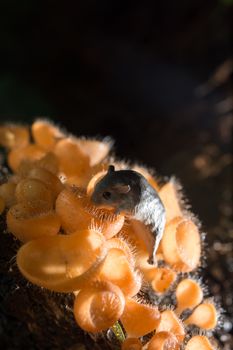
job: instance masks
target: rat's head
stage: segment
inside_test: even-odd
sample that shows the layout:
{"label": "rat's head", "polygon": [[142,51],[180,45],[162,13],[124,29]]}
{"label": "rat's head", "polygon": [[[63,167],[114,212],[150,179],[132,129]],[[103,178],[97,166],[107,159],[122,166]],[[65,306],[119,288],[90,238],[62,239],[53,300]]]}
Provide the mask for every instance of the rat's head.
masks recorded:
{"label": "rat's head", "polygon": [[116,171],[113,165],[110,165],[107,173],[96,185],[92,194],[91,199],[94,204],[98,206],[114,208],[129,211],[133,209],[135,205],[134,200],[134,196],[133,185],[131,175],[131,171],[124,170]]}

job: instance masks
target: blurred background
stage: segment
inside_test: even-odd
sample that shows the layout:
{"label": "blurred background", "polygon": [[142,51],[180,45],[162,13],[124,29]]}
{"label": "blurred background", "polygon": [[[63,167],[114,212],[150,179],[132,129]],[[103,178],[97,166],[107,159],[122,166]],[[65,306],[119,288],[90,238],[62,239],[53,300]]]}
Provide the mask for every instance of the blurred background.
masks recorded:
{"label": "blurred background", "polygon": [[132,160],[156,169],[163,176],[176,175],[183,185],[195,213],[203,223],[203,230],[207,232],[208,250],[204,278],[210,286],[210,294],[215,295],[225,310],[223,328],[217,334],[223,349],[232,349],[233,299],[233,261],[232,186],[233,74],[232,29],[233,17],[233,0],[145,1],[120,1],[94,0],[62,2],[58,1],[0,0],[0,121],[31,122],[38,116],[48,117],[74,134],[92,136],[112,136],[115,140],[115,151],[117,156]]}

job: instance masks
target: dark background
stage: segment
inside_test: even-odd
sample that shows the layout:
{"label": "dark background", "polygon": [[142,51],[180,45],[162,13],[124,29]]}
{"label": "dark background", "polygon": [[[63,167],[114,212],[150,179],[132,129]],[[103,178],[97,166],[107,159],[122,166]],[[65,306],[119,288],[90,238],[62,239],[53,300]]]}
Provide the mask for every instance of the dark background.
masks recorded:
{"label": "dark background", "polygon": [[[203,273],[210,287],[210,291],[226,310],[223,330],[217,332],[223,348],[229,350],[232,346],[231,330],[233,319],[233,305],[232,292],[233,266],[232,243],[233,234],[232,213],[232,127],[233,123],[232,76],[233,69],[232,44],[233,2],[229,0],[149,1],[111,1],[107,0],[65,1],[0,0],[0,121],[32,122],[36,116],[47,116],[76,135],[102,136],[111,135],[115,140],[115,151],[118,156],[145,164],[156,169],[160,175],[176,175],[181,181],[194,210],[203,223],[203,230],[208,232],[207,239],[208,244],[206,266]],[[10,322],[7,318],[3,328],[7,339],[11,337],[13,324],[18,327],[17,318],[12,310]],[[3,313],[10,313],[5,305]]]}
{"label": "dark background", "polygon": [[89,135],[112,135],[116,140],[116,148],[120,155],[144,161],[150,165],[159,166],[166,157],[193,144],[197,133],[203,131],[218,133],[217,126],[221,112],[216,109],[218,102],[225,97],[224,83],[215,89],[215,83],[202,89],[202,85],[208,81],[221,64],[232,58],[231,41],[232,7],[232,0],[148,1],[125,1],[93,0],[60,2],[62,1],[0,0],[0,116],[2,120],[30,121],[36,116],[48,116],[57,121],[74,133]]}

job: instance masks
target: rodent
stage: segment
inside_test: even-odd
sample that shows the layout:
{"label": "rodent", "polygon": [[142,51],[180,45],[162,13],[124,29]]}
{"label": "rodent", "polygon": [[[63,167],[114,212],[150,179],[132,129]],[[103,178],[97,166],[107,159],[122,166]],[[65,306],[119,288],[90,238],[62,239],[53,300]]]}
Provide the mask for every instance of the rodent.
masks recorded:
{"label": "rodent", "polygon": [[150,234],[152,235],[153,245],[153,250],[148,262],[151,264],[155,264],[156,260],[155,256],[160,242],[162,238],[166,220],[165,215],[165,208],[157,192],[141,174],[133,170],[122,170],[116,171],[114,166],[110,164],[107,174],[97,183],[91,196],[91,200],[95,205],[105,207],[110,207],[115,209],[116,214],[123,213],[133,219],[141,221],[150,228]]}

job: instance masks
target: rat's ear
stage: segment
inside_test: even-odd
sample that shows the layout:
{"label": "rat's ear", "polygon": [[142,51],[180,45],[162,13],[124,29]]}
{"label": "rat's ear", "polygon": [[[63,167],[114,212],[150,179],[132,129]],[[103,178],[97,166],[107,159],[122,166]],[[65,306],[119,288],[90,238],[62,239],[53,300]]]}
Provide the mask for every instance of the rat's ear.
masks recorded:
{"label": "rat's ear", "polygon": [[108,173],[111,173],[115,171],[115,169],[114,165],[109,165],[108,169]]}
{"label": "rat's ear", "polygon": [[113,186],[114,191],[115,190],[120,194],[125,194],[129,192],[131,188],[129,185],[119,184],[117,184]]}

